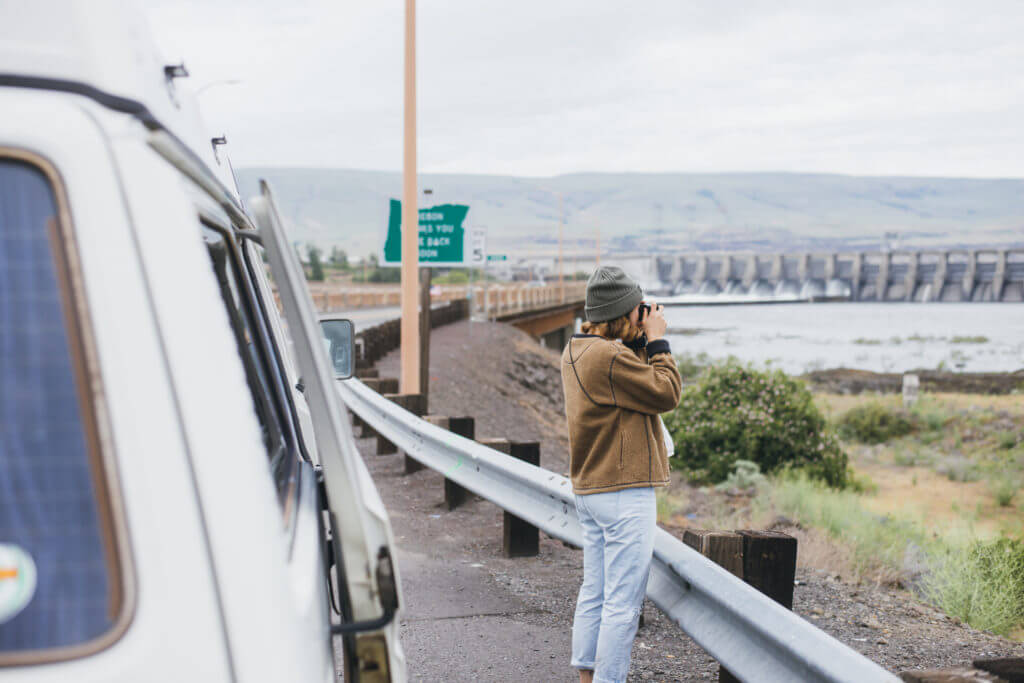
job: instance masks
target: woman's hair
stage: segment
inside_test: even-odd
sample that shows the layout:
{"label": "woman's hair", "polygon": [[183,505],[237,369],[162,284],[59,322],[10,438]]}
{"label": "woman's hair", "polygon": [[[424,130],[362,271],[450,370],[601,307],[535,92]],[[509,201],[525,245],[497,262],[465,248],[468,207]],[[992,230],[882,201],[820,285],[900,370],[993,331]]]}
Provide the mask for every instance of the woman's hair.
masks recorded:
{"label": "woman's hair", "polygon": [[626,342],[632,341],[641,335],[641,330],[630,322],[629,318],[629,314],[617,318],[609,321],[595,322],[586,321],[581,324],[581,331],[585,334],[592,334],[611,339],[620,339]]}

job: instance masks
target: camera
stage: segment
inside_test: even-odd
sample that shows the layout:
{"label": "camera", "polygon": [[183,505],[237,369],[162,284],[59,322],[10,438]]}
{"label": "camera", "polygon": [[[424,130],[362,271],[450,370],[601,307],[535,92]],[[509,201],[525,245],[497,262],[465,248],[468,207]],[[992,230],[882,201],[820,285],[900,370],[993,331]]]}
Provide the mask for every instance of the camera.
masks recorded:
{"label": "camera", "polygon": [[641,303],[639,306],[638,322],[642,322],[647,314],[650,313],[652,306],[646,303]]}

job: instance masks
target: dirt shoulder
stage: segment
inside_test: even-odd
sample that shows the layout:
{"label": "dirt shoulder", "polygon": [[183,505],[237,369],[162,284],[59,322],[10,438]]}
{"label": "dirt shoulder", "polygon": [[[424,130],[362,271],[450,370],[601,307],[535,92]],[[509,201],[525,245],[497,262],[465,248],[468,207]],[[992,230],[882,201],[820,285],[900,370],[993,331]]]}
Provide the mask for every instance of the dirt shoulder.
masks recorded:
{"label": "dirt shoulder", "polygon": [[[502,515],[498,507],[477,498],[451,513],[443,508],[442,476],[429,470],[404,476],[400,456],[373,456],[372,442],[364,439],[360,446],[393,521],[407,601],[403,629],[412,680],[573,681],[569,657],[572,616],[582,575],[582,552],[543,536],[539,557],[511,560],[501,557]],[[463,322],[433,330],[431,359],[430,409],[434,414],[475,416],[477,437],[541,441],[543,467],[559,472],[566,471],[567,455],[558,355],[535,344],[529,337],[504,324]],[[1024,656],[1024,645],[958,624],[904,590],[882,585],[851,583],[836,570],[838,549],[809,531],[782,527],[800,538],[800,563],[794,595],[794,611],[823,630],[892,671],[963,666],[978,656]],[[637,636],[630,680],[695,681],[717,678],[718,664],[654,607],[646,607],[647,624]],[[713,517],[713,502],[692,491],[689,522],[695,525]],[[398,376],[397,351],[378,362],[382,376]],[[668,530],[681,535],[679,526]]]}

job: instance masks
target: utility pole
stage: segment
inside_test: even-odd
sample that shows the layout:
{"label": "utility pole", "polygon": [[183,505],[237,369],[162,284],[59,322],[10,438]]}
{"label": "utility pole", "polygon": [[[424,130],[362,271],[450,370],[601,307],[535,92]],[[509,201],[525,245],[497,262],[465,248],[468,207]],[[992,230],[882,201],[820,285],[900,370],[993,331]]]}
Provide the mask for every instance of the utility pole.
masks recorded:
{"label": "utility pole", "polygon": [[565,298],[563,274],[563,237],[564,215],[564,203],[562,193],[559,193],[559,215],[558,238],[558,274],[560,302],[564,303]]}
{"label": "utility pole", "polygon": [[[431,326],[431,302],[432,270],[430,266],[421,268],[419,273],[420,279],[419,344],[420,356],[419,391],[428,401],[429,387],[429,369]],[[433,189],[424,189],[424,197],[431,197]]]}
{"label": "utility pole", "polygon": [[404,84],[404,132],[402,222],[401,301],[400,351],[401,363],[400,388],[401,393],[418,393],[420,384],[419,303],[417,173],[416,143],[415,0],[405,0]]}

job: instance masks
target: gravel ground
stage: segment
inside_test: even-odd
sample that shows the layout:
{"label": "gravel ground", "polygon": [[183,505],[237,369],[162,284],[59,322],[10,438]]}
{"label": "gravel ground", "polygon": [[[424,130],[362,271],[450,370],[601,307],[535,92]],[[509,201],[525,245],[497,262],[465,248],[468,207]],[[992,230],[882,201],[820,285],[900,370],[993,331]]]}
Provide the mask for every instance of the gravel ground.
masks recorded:
{"label": "gravel ground", "polygon": [[[539,557],[511,560],[501,557],[502,515],[498,508],[477,498],[453,512],[444,511],[441,476],[429,470],[403,476],[400,456],[373,456],[372,441],[364,440],[360,446],[391,516],[398,546],[407,604],[402,630],[412,680],[537,681],[573,681],[576,677],[569,667],[570,630],[576,594],[581,580],[582,552],[543,536]],[[564,473],[567,458],[557,354],[541,348],[520,332],[502,324],[461,322],[433,330],[430,408],[435,414],[476,416],[477,437],[542,441],[542,466]],[[830,571],[804,566],[798,569],[793,610],[825,631],[895,673],[910,669],[960,667],[981,656],[1024,656],[1024,645],[961,625],[896,587],[846,583]],[[717,678],[718,665],[653,606],[646,606],[646,624],[636,638],[630,680],[695,681]],[[382,376],[397,376],[397,351],[378,362]]]}

